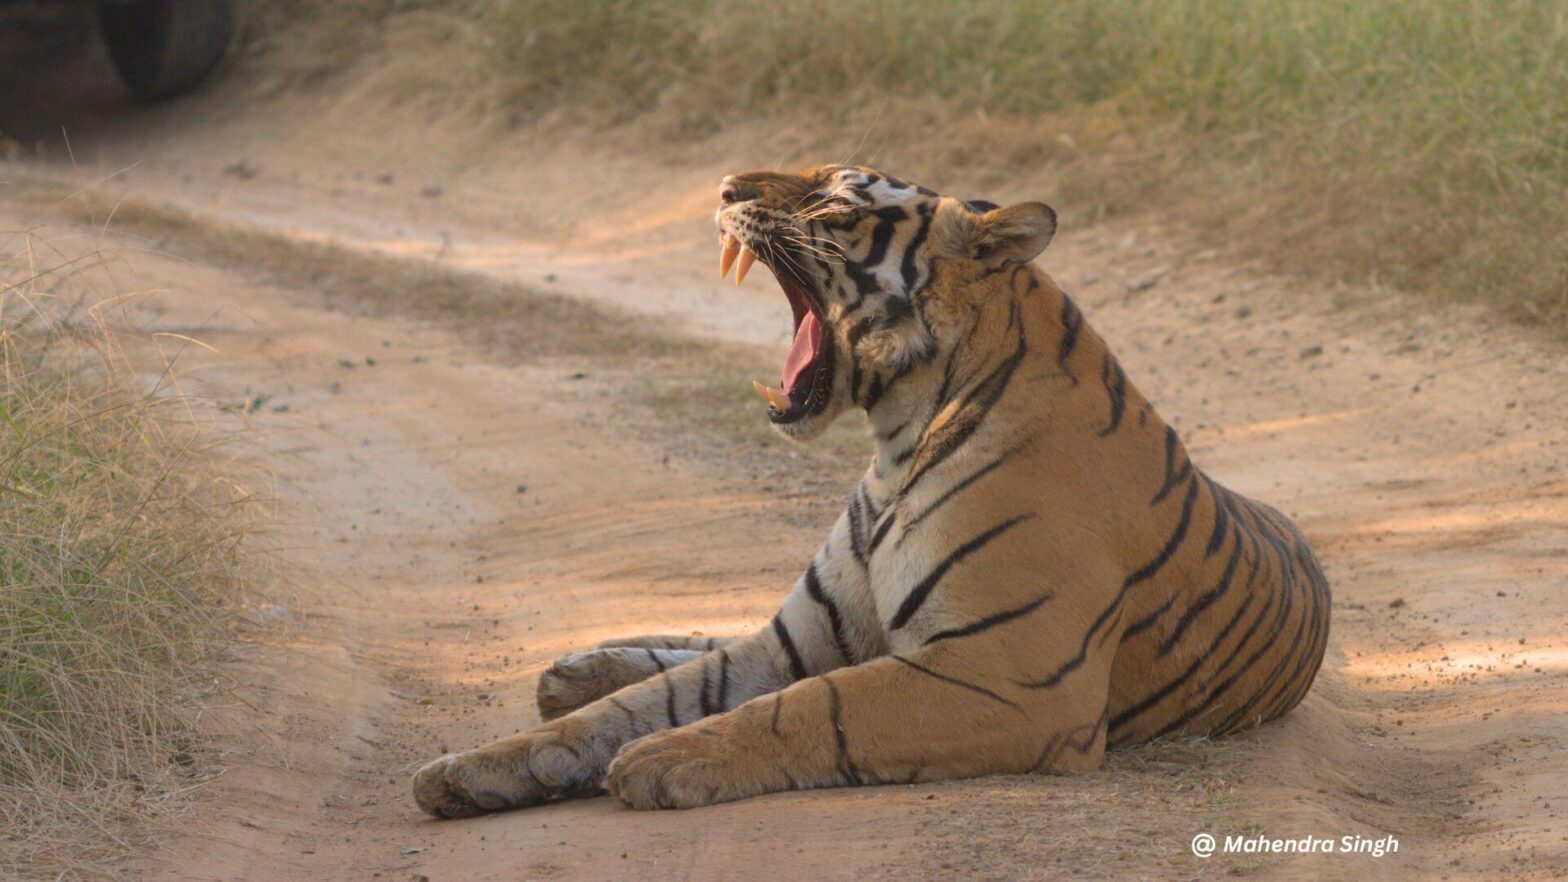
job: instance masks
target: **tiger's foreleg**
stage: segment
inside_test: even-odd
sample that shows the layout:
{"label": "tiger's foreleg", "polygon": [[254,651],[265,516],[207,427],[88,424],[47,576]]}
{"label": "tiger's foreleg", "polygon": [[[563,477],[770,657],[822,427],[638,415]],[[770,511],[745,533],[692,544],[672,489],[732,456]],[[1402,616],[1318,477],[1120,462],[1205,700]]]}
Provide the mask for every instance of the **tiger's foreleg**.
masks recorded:
{"label": "tiger's foreleg", "polygon": [[644,635],[602,641],[589,651],[574,653],[558,660],[541,674],[536,689],[536,700],[542,720],[548,721],[563,716],[622,688],[699,657],[706,651],[713,651],[733,644],[741,638],[664,635]]}
{"label": "tiger's foreleg", "polygon": [[[798,582],[771,623],[756,634],[656,674],[529,731],[471,751],[444,756],[426,765],[414,777],[415,800],[427,812],[442,817],[460,817],[600,791],[609,761],[623,744],[657,731],[687,725],[708,716],[721,713],[803,678],[831,670],[877,650],[875,615],[854,570],[828,564],[826,549]],[[853,559],[848,553],[833,556],[835,560]],[[862,622],[861,609],[872,618]]]}
{"label": "tiger's foreleg", "polygon": [[941,780],[997,773],[1087,770],[1100,766],[1106,739],[1109,656],[1093,659],[1058,689],[1045,692],[1023,687],[980,662],[932,647],[809,678],[773,695],[756,699],[731,712],[682,729],[659,733],[626,746],[611,763],[606,785],[614,796],[636,808],[680,808],[700,806],[783,790],[850,785]]}
{"label": "tiger's foreleg", "polygon": [[540,674],[536,691],[536,699],[541,718],[546,721],[556,719],[621,689],[703,656],[703,650],[612,647],[573,654],[558,660]]}

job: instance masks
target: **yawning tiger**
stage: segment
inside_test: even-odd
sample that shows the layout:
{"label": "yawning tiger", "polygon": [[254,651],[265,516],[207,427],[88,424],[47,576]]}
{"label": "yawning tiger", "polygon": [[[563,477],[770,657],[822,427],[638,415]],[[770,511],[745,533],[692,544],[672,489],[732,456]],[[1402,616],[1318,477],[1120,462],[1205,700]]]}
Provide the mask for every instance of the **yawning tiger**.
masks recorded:
{"label": "yawning tiger", "polygon": [[1007,207],[954,199],[869,168],[832,166],[795,174],[760,172],[727,177],[720,188],[721,269],[744,276],[756,262],[772,270],[793,310],[796,329],[778,387],[757,383],[770,420],[793,438],[810,438],[851,407],[867,414],[876,454],[843,513],[767,628],[738,640],[637,637],[563,659],[541,677],[538,703],[547,722],[530,732],[430,762],[414,777],[415,798],[432,815],[458,817],[607,789],[634,807],[692,807],[787,789],[946,779],[993,773],[1092,770],[1107,746],[1171,735],[1224,734],[1278,717],[1306,695],[1324,654],[1331,609],[1328,583],[1303,537],[1284,515],[1216,484],[1191,462],[1177,433],[1160,419],[1068,296],[1032,264],[1057,228],[1054,210],[1034,201]]}

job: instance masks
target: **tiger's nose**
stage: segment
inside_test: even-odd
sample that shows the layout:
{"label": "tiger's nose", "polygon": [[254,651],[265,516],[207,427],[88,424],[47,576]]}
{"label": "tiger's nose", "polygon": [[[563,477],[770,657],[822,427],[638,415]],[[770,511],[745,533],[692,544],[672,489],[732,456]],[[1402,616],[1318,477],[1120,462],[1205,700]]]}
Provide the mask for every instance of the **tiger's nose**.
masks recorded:
{"label": "tiger's nose", "polygon": [[719,194],[721,202],[726,205],[753,200],[759,197],[759,192],[754,185],[742,181],[738,181],[731,177],[725,177],[721,183]]}

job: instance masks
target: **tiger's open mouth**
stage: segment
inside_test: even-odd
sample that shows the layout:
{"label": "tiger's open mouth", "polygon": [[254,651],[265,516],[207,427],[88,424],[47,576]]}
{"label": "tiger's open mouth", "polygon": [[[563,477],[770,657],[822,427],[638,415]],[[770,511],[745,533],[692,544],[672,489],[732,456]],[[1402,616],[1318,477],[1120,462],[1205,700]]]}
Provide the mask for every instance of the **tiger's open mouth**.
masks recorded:
{"label": "tiger's open mouth", "polygon": [[[765,263],[774,275],[791,306],[794,328],[792,343],[781,370],[781,385],[776,388],[754,380],[753,387],[768,405],[768,417],[774,424],[788,424],[822,411],[828,404],[832,380],[832,348],[815,300],[792,273]],[[723,279],[735,265],[737,286],[742,282],[757,259],[755,253],[730,234],[724,232],[721,236],[720,272]]]}

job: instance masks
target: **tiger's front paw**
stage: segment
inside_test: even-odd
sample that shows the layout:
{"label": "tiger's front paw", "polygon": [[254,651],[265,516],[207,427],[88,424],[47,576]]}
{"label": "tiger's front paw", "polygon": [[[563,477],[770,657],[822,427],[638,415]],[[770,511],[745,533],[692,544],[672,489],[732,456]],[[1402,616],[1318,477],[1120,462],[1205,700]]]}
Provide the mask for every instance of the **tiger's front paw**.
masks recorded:
{"label": "tiger's front paw", "polygon": [[624,746],[610,764],[606,782],[608,791],[627,805],[638,809],[699,807],[749,796],[763,791],[749,788],[717,734],[710,729],[689,727],[655,733]]}
{"label": "tiger's front paw", "polygon": [[540,674],[536,690],[536,701],[542,720],[550,721],[571,713],[588,704],[646,677],[647,673],[629,664],[621,651],[594,650],[567,656],[558,660]]}
{"label": "tiger's front paw", "polygon": [[413,795],[420,808],[434,817],[451,819],[537,804],[551,799],[597,792],[602,775],[603,761],[594,759],[597,751],[583,739],[574,737],[571,732],[553,728],[543,728],[475,750],[443,756],[425,765],[413,776]]}
{"label": "tiger's front paw", "polygon": [[428,763],[415,774],[413,781],[413,795],[418,806],[433,817],[448,819],[464,818],[509,807],[510,803],[507,797],[478,785],[480,777],[461,756],[449,754]]}

